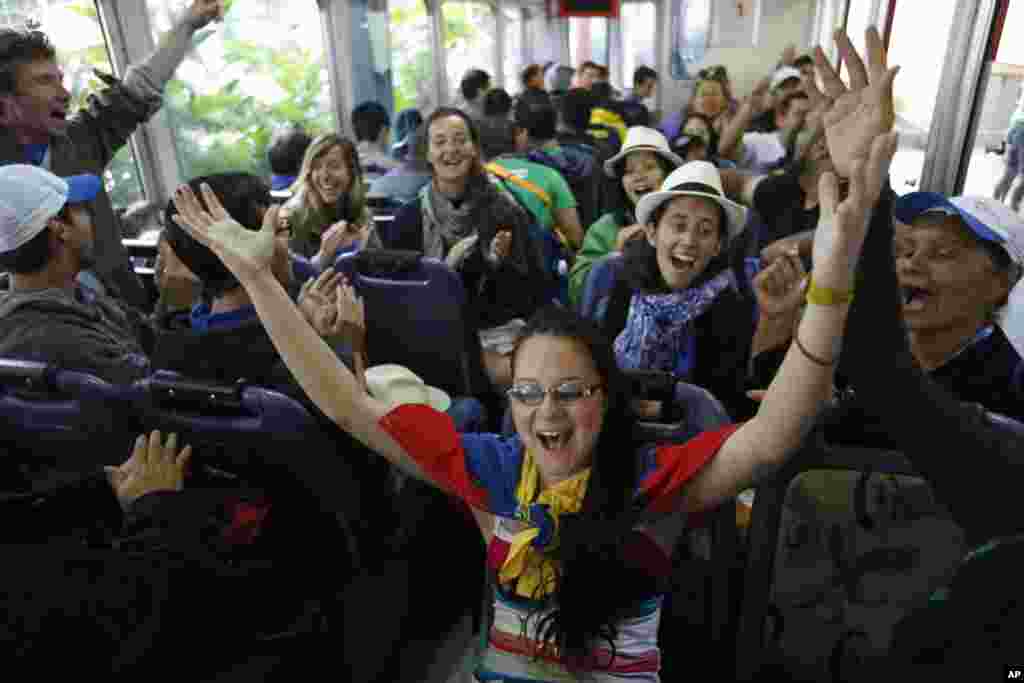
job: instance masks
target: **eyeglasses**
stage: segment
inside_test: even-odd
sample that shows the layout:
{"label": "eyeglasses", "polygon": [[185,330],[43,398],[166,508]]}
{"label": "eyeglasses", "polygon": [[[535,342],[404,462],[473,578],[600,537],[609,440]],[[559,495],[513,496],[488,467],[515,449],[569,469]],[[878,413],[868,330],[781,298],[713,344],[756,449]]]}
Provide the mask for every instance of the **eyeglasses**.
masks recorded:
{"label": "eyeglasses", "polygon": [[574,380],[564,382],[548,389],[544,389],[538,382],[523,382],[517,383],[507,390],[507,395],[512,399],[524,405],[534,407],[543,403],[545,396],[551,395],[556,403],[563,404],[569,404],[591,395],[602,388],[601,384],[588,385],[581,381]]}

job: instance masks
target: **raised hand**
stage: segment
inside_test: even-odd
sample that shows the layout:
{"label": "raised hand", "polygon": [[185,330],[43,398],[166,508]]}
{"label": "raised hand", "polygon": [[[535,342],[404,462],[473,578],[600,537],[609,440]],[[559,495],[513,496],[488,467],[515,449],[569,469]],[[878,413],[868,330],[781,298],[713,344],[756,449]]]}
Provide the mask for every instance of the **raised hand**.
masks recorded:
{"label": "raised hand", "polygon": [[214,21],[218,21],[223,19],[225,10],[224,4],[224,0],[194,0],[186,16],[186,20],[193,28],[197,30]]}
{"label": "raised hand", "polygon": [[128,460],[119,467],[105,467],[108,479],[121,505],[126,507],[145,494],[157,491],[178,491],[183,489],[185,473],[192,454],[191,446],[187,446],[178,452],[176,434],[171,434],[164,444],[159,431],[153,431],[147,439],[146,435],[140,435],[135,442],[132,454]]}
{"label": "raised hand", "polygon": [[498,232],[491,242],[490,249],[490,257],[492,262],[499,264],[503,262],[507,259],[511,252],[512,242],[512,232],[508,230],[503,230]]}
{"label": "raised hand", "polygon": [[322,264],[332,262],[340,249],[346,249],[360,239],[365,240],[368,234],[368,227],[344,221],[338,221],[327,230],[322,236],[320,249],[316,260]]}
{"label": "raised hand", "polygon": [[337,304],[337,326],[355,351],[360,352],[365,351],[366,324],[365,315],[365,307],[363,299],[356,294],[354,289],[346,279],[338,289]]}
{"label": "raised hand", "polygon": [[888,170],[898,144],[898,134],[891,132],[878,135],[872,140],[868,159],[854,159],[851,164],[848,194],[840,203],[837,179],[833,173],[824,173],[819,182],[820,218],[814,237],[813,252],[813,278],[816,285],[841,291],[850,291],[853,285],[855,270],[866,235],[871,214],[888,176]]}
{"label": "raised hand", "polygon": [[333,290],[331,305],[333,312],[330,322],[325,326],[324,331],[318,330],[324,338],[338,339],[349,344],[354,352],[365,353],[366,339],[365,307],[362,298],[357,295],[354,288],[345,277],[340,276],[340,280],[332,277],[330,281],[335,283]]}
{"label": "raised hand", "polygon": [[774,317],[795,312],[802,303],[806,273],[801,259],[795,250],[780,256],[755,276],[753,286],[760,313],[766,317]]}
{"label": "raised hand", "polygon": [[337,299],[338,287],[344,278],[342,274],[334,272],[333,268],[328,268],[315,279],[307,280],[302,286],[298,299],[298,306],[304,317],[323,339],[331,336],[331,331],[337,316]]}
{"label": "raised hand", "polygon": [[633,225],[620,229],[617,235],[615,249],[615,251],[621,252],[629,241],[635,237],[644,235],[644,227],[638,224],[633,224]]}
{"label": "raised hand", "polygon": [[189,186],[183,185],[175,192],[173,200],[178,213],[173,217],[176,223],[198,241],[213,251],[225,265],[242,283],[264,272],[268,272],[273,259],[278,207],[272,206],[265,213],[261,230],[255,231],[246,229],[230,217],[208,185],[204,184],[201,189],[207,209],[203,208]]}
{"label": "raised hand", "polygon": [[876,28],[870,27],[866,32],[867,68],[845,33],[837,30],[835,39],[841,55],[847,66],[850,78],[849,89],[842,81],[819,46],[814,52],[817,71],[822,80],[825,93],[821,93],[812,79],[804,79],[804,86],[811,98],[812,109],[822,105],[820,98],[826,97],[829,103],[823,112],[823,122],[830,155],[837,173],[844,178],[849,178],[853,172],[853,162],[858,159],[866,159],[873,142],[878,136],[891,130],[895,120],[893,97],[893,81],[900,67],[888,68],[886,52]]}

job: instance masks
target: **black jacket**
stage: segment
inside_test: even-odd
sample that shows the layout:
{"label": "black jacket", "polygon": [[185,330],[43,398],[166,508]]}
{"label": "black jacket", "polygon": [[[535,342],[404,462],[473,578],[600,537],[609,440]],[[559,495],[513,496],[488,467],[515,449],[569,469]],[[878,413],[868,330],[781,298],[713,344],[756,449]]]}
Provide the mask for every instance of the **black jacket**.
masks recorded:
{"label": "black jacket", "polygon": [[[262,552],[240,525],[232,499],[211,490],[151,493],[139,498],[123,514],[103,473],[0,497],[0,512],[7,521],[0,532],[4,560],[0,575],[4,618],[0,627],[0,659],[48,679],[72,665],[77,671],[126,679],[155,671],[184,680],[196,680],[259,651],[259,639],[286,630],[297,621],[305,601],[301,591],[314,585],[281,588],[290,572],[273,559],[283,558],[279,551]],[[264,518],[261,534],[271,537],[269,518]],[[248,504],[260,505],[258,498],[248,498]]]}

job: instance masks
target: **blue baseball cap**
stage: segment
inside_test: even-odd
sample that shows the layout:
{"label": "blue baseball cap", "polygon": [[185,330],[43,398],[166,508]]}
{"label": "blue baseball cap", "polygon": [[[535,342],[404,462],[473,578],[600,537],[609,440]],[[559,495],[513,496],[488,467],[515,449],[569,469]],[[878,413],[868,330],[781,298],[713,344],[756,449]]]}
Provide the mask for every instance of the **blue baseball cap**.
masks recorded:
{"label": "blue baseball cap", "polygon": [[1012,262],[1018,266],[1024,265],[1024,220],[1015,212],[1001,202],[991,198],[966,196],[948,198],[941,194],[930,192],[914,192],[900,197],[895,201],[893,213],[900,222],[909,224],[924,213],[938,213],[959,217],[978,239],[997,244],[1008,254]]}
{"label": "blue baseball cap", "polygon": [[78,175],[61,178],[42,168],[33,165],[16,164],[0,166],[0,253],[14,250],[26,243],[44,229],[51,218],[58,214],[66,204],[76,204],[92,201],[100,192],[102,185],[100,178],[94,175]]}

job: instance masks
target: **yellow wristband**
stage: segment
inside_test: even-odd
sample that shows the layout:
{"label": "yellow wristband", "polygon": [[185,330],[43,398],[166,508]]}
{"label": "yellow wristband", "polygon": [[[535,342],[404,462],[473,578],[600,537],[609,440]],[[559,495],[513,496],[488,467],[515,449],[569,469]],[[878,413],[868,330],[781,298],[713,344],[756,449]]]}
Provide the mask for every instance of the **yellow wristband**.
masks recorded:
{"label": "yellow wristband", "polygon": [[819,287],[811,277],[808,284],[806,295],[806,299],[807,303],[816,305],[829,306],[845,305],[852,302],[854,294],[853,290],[843,291],[825,287]]}

